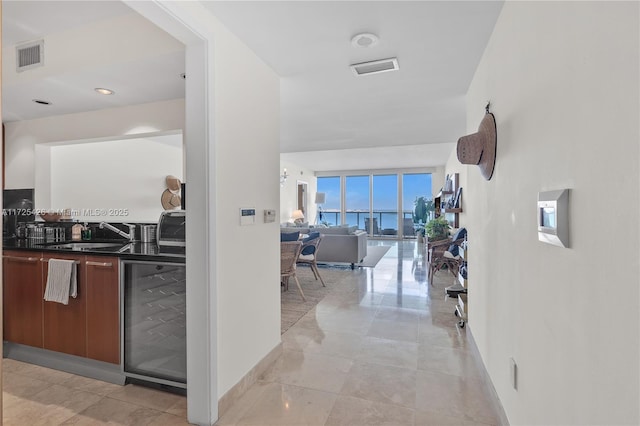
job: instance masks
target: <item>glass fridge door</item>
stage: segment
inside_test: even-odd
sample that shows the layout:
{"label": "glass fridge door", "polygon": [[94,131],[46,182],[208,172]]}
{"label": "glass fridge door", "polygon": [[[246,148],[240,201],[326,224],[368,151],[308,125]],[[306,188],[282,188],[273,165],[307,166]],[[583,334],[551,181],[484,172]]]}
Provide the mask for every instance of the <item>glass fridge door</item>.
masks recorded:
{"label": "glass fridge door", "polygon": [[182,384],[186,384],[186,270],[183,264],[124,261],[124,307],[123,311],[124,343],[124,371],[133,377],[142,376],[152,381],[162,382],[167,381]]}

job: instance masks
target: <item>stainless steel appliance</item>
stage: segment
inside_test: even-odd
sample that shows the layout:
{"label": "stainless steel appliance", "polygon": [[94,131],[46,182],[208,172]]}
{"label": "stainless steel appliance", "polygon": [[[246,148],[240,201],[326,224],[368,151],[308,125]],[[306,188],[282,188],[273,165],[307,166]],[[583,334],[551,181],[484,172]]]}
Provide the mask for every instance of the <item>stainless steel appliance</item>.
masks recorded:
{"label": "stainless steel appliance", "polygon": [[184,263],[179,263],[144,261],[132,261],[124,260],[122,264],[122,317],[121,324],[123,372],[129,377],[186,389],[186,269]]}
{"label": "stainless steel appliance", "polygon": [[139,226],[141,230],[140,235],[140,239],[141,243],[156,243],[156,233],[157,225],[153,224],[144,224]]}
{"label": "stainless steel appliance", "polygon": [[183,210],[173,210],[171,211],[164,211],[160,217],[157,229],[157,239],[158,245],[175,246],[185,247],[185,232],[186,212]]}

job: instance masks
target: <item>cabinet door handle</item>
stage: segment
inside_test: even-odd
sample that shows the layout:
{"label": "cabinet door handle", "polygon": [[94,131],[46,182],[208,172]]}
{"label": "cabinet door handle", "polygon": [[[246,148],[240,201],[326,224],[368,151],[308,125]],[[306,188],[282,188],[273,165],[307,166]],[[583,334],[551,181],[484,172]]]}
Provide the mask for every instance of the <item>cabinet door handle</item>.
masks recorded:
{"label": "cabinet door handle", "polygon": [[[48,263],[49,261],[49,259],[41,258],[40,261],[43,262]],[[80,264],[80,262],[78,261],[74,261],[75,264]],[[60,259],[63,260],[68,260],[66,259]]]}
{"label": "cabinet door handle", "polygon": [[106,267],[111,267],[114,265],[110,262],[105,262],[107,263],[99,262],[87,261],[86,264],[87,266]]}
{"label": "cabinet door handle", "polygon": [[36,257],[30,257],[26,258],[24,257],[4,256],[4,258],[9,260],[10,261],[23,262],[27,263],[25,262],[31,263],[36,262],[40,259]]}

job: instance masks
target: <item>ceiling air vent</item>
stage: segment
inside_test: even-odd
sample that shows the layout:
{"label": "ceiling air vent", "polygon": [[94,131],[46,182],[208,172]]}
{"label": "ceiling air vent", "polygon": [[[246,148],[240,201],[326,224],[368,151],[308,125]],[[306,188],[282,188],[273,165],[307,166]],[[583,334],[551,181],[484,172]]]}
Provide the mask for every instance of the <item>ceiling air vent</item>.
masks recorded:
{"label": "ceiling air vent", "polygon": [[372,61],[350,65],[354,73],[359,76],[379,73],[391,71],[395,71],[399,69],[398,61],[396,57],[387,59]]}
{"label": "ceiling air vent", "polygon": [[44,65],[44,40],[38,40],[40,41],[31,42],[16,46],[16,71],[21,72],[26,70]]}

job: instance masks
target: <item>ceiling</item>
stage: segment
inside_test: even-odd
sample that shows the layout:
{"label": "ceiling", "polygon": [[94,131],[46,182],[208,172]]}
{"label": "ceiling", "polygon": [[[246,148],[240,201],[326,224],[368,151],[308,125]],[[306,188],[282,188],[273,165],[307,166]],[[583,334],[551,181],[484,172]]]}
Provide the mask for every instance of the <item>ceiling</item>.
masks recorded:
{"label": "ceiling", "polygon": [[[223,23],[281,76],[281,151],[288,160],[313,170],[368,169],[382,162],[389,168],[444,165],[457,140],[466,130],[465,95],[503,4],[499,1],[313,1],[309,2],[237,1],[216,1],[204,3]],[[349,64],[398,57],[400,71],[355,77]],[[351,38],[361,32],[375,33],[379,38],[378,45],[368,48],[352,47]]]}
{"label": "ceiling", "polygon": [[[166,33],[156,27],[120,1],[4,1],[2,15],[3,78],[2,83],[2,122],[34,119],[42,117],[159,101],[184,97],[184,81],[179,75],[184,72],[184,46]],[[20,72],[15,69],[15,45],[44,38],[44,66]],[[116,94],[109,96],[99,95],[93,90],[97,87],[105,87],[114,90]],[[52,102],[48,106],[34,103],[33,98]]]}
{"label": "ceiling", "polygon": [[[313,170],[354,170],[376,168],[429,167],[444,164],[460,136],[466,133],[465,95],[502,6],[502,1],[305,1],[297,2],[203,1],[204,5],[281,77],[281,150],[287,160]],[[3,121],[14,121],[184,97],[184,82],[178,75],[184,71],[184,46],[137,14],[120,1],[3,1]],[[45,66],[19,73],[15,71],[15,44],[45,38]],[[397,56],[400,71],[356,77],[349,68],[349,64]],[[379,36],[379,44],[370,48],[354,48],[350,39],[359,32],[370,32]],[[96,87],[108,87],[117,93],[111,96],[98,95],[92,90]],[[49,106],[37,105],[32,99],[43,99],[53,103]]]}

